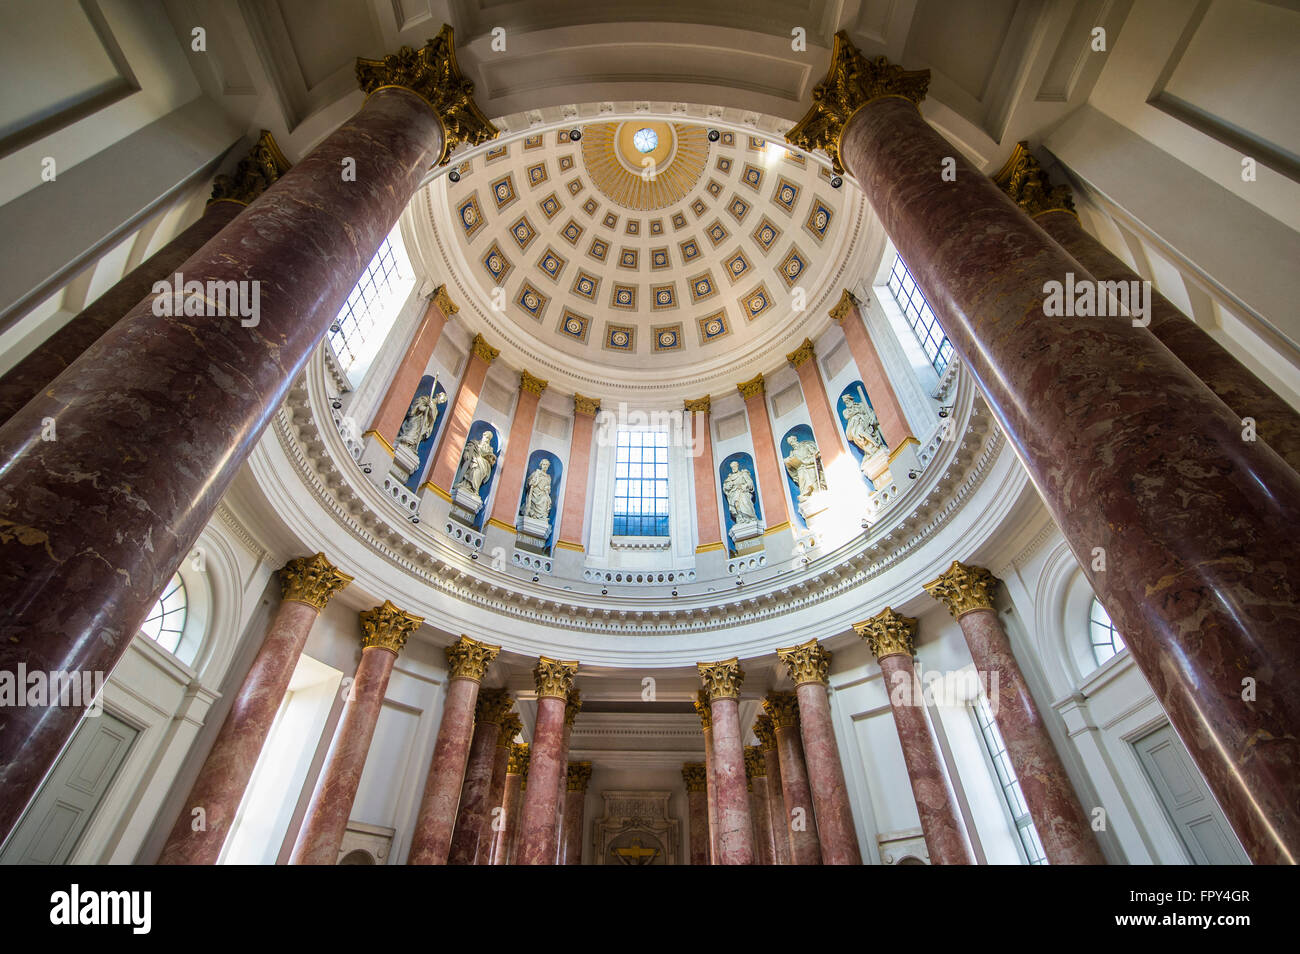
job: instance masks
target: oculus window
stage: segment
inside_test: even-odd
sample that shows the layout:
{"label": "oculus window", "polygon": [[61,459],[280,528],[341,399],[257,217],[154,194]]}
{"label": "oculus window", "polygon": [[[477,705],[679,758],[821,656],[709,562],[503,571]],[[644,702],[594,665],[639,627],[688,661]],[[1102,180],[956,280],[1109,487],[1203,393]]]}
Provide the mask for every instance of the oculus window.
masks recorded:
{"label": "oculus window", "polygon": [[617,435],[612,532],[614,536],[638,536],[669,537],[668,478],[668,433],[660,431],[619,431]]}

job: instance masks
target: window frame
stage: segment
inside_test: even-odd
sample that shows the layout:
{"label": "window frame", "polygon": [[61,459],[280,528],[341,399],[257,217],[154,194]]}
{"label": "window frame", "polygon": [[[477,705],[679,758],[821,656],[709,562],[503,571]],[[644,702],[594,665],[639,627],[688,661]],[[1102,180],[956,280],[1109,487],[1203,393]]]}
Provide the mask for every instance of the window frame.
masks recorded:
{"label": "window frame", "polygon": [[[1098,598],[1094,595],[1089,605],[1088,618],[1088,634],[1095,666],[1099,668],[1121,654],[1127,651],[1127,645],[1122,635],[1111,619]],[[1107,631],[1108,635],[1102,643],[1098,641],[1099,629]],[[1102,657],[1101,652],[1109,650],[1108,654]],[[1097,618],[1099,612],[1103,619]]]}
{"label": "window frame", "polygon": [[[610,524],[610,536],[615,541],[643,540],[663,544],[671,543],[672,537],[671,477],[671,436],[667,430],[648,428],[621,428],[615,433]],[[644,460],[632,461],[632,451],[648,449],[644,439],[653,435],[654,443],[648,447],[654,451],[654,460],[648,463]],[[630,511],[620,514],[620,501],[635,501],[643,509],[648,501],[655,508],[651,514],[642,509],[634,514]],[[631,476],[632,467],[642,468],[647,466],[654,468],[654,476]],[[634,481],[638,484],[635,494],[619,492],[626,483],[628,490]],[[647,481],[655,484],[654,492],[647,496],[644,485]],[[654,525],[647,530],[646,521],[652,518]],[[620,476],[625,466],[627,475]]]}
{"label": "window frame", "polygon": [[969,702],[969,710],[991,771],[1001,795],[1003,807],[1016,833],[1017,849],[1023,863],[1032,866],[1049,865],[1040,837],[1023,795],[1023,790],[1007,750],[1005,741],[997,725],[987,698],[982,690]]}
{"label": "window frame", "polygon": [[941,377],[954,356],[953,346],[944,332],[915,279],[900,255],[896,252],[885,286],[917,340],[924,354],[937,374]]}

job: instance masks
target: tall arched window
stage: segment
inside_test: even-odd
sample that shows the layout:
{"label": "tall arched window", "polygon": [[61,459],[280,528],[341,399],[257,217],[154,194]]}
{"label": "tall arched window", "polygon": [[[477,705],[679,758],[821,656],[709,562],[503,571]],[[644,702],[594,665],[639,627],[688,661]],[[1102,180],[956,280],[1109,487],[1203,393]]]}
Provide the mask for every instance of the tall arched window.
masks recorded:
{"label": "tall arched window", "polygon": [[178,572],[171,579],[141,628],[144,633],[169,652],[175,654],[179,646],[187,618],[188,601],[185,585]]}
{"label": "tall arched window", "polygon": [[1102,604],[1094,597],[1091,604],[1089,625],[1094,656],[1097,664],[1101,665],[1126,648],[1123,637],[1115,627]]}

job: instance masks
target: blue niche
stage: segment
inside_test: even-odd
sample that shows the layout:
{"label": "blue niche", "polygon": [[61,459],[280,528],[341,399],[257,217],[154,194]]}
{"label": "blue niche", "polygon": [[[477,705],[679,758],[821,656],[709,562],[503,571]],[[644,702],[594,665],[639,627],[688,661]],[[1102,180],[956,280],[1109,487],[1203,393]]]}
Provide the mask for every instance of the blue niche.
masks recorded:
{"label": "blue niche", "polygon": [[755,512],[759,521],[763,520],[762,508],[755,465],[750,454],[743,452],[736,452],[723,459],[718,471],[719,479],[718,489],[722,508],[724,523],[723,529],[724,537],[723,541],[731,554],[735,555],[735,547],[730,532],[735,523],[731,515],[726,496],[722,489],[724,483],[731,472],[731,462],[737,462],[739,470],[747,471],[755,488],[754,500]]}
{"label": "blue niche", "polygon": [[432,394],[435,400],[441,395],[444,399],[444,403],[438,405],[439,411],[431,434],[419,444],[417,449],[419,462],[404,485],[410,491],[417,492],[427,468],[449,407],[445,388],[432,376],[426,375],[422,379],[415,393],[412,397],[411,403],[421,396]]}
{"label": "blue niche", "polygon": [[[843,413],[846,406],[844,402],[845,397],[850,397],[854,403],[861,403],[865,401],[866,405],[871,408],[874,415],[874,407],[862,381],[858,380],[845,387],[836,400],[834,408],[834,413],[845,439],[845,443],[853,456],[863,480],[872,490],[876,489],[874,482],[860,469],[865,454],[848,436],[848,425]],[[877,426],[877,432],[876,436],[884,445],[884,439]]]}
{"label": "blue niche", "polygon": [[545,546],[546,554],[550,555],[554,542],[557,529],[557,516],[559,512],[561,500],[563,464],[555,454],[544,450],[535,450],[529,457],[524,477],[524,483],[516,515],[516,528],[520,527],[519,521],[524,515],[529,492],[528,480],[543,460],[549,461],[548,472],[551,478],[551,506],[549,514],[550,532],[546,539]]}
{"label": "blue niche", "polygon": [[464,450],[472,442],[480,440],[484,433],[490,432],[492,436],[492,444],[496,458],[488,475],[479,488],[479,496],[483,504],[471,525],[473,529],[481,530],[489,514],[491,493],[495,478],[500,468],[501,460],[504,450],[498,429],[489,423],[481,420],[471,424],[452,483],[453,489],[460,480],[463,468]]}
{"label": "blue niche", "polygon": [[789,430],[781,437],[778,448],[781,470],[786,479],[791,512],[791,519],[797,525],[806,530],[808,525],[799,510],[798,497],[798,487],[786,466],[785,461],[790,453],[788,439],[793,435],[799,442],[808,441],[816,442],[815,436],[810,425],[804,424],[799,424]]}

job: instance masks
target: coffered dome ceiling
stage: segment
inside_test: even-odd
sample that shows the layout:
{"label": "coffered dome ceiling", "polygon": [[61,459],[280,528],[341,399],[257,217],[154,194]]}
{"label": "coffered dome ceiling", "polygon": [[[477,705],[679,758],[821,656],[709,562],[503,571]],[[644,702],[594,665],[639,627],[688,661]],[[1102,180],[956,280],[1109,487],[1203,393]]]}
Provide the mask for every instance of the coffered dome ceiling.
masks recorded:
{"label": "coffered dome ceiling", "polygon": [[719,128],[717,141],[709,142],[709,127],[693,122],[638,116],[572,125],[581,130],[580,142],[571,141],[569,126],[529,133],[481,148],[456,166],[459,182],[439,176],[415,200],[422,232],[432,232],[433,241],[416,243],[432,280],[446,283],[465,320],[512,362],[565,387],[599,395],[622,390],[651,398],[729,388],[821,331],[842,288],[862,277],[865,219],[873,217],[857,189],[832,187],[827,167],[751,130]]}

